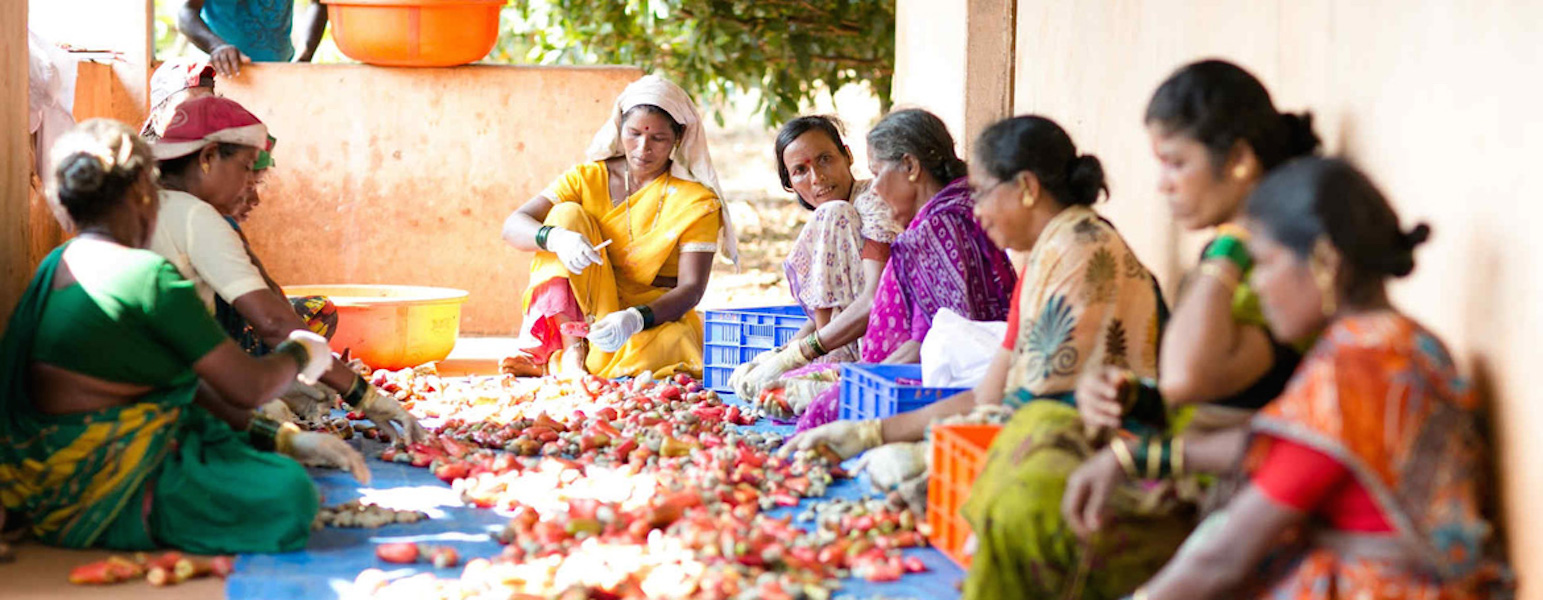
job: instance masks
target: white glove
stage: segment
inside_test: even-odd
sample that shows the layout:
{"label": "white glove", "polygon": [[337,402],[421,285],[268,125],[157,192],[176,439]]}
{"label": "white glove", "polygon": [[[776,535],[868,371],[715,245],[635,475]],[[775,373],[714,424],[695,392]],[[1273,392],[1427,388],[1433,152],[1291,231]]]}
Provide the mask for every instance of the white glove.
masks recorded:
{"label": "white glove", "polygon": [[308,330],[294,330],[289,334],[287,341],[299,344],[307,351],[308,361],[297,375],[298,380],[308,385],[314,385],[319,379],[332,365],[334,358],[325,338]]}
{"label": "white glove", "polygon": [[369,385],[363,398],[357,406],[359,411],[374,424],[378,427],[380,432],[393,442],[398,441],[399,437],[393,425],[400,427],[407,443],[418,443],[427,441],[428,435],[416,418],[405,410],[395,398],[386,395],[374,385]]}
{"label": "white glove", "polygon": [[874,488],[882,492],[887,492],[904,482],[927,472],[923,443],[899,442],[884,445],[868,451],[862,455],[855,467],[859,471],[866,471]]}
{"label": "white glove", "polygon": [[330,390],[318,384],[308,385],[298,380],[291,382],[288,388],[280,395],[280,399],[295,416],[307,419],[313,419],[318,417],[326,410],[331,408],[329,401],[332,395]]}
{"label": "white glove", "polygon": [[280,447],[282,452],[304,465],[335,467],[349,472],[361,483],[369,483],[371,474],[361,453],[334,435],[314,432],[294,432],[286,434],[290,436]]}
{"label": "white glove", "polygon": [[728,381],[729,386],[739,398],[748,401],[754,400],[761,390],[744,385],[746,376],[758,366],[768,360],[777,353],[779,349],[770,349],[757,354],[749,361],[738,366],[731,375]]}
{"label": "white glove", "polygon": [[604,352],[616,352],[621,349],[630,338],[642,330],[644,324],[642,314],[635,307],[624,310],[613,312],[601,319],[592,326],[587,339],[598,349]]}
{"label": "white glove", "polygon": [[882,444],[882,437],[879,420],[874,419],[860,421],[840,420],[820,426],[797,435],[784,446],[783,454],[795,450],[813,449],[822,443],[838,454],[844,460]]}
{"label": "white glove", "polygon": [[776,380],[785,372],[809,364],[810,360],[804,357],[800,344],[795,342],[779,350],[752,368],[742,379],[736,392],[746,392],[739,398],[754,399],[772,382]]}
{"label": "white glove", "polygon": [[285,402],[281,400],[272,400],[260,406],[256,409],[256,414],[271,419],[280,423],[297,423],[299,419]]}
{"label": "white glove", "polygon": [[576,232],[561,228],[555,228],[548,232],[546,239],[546,248],[557,255],[560,261],[571,273],[578,274],[590,265],[597,265],[602,262],[600,254],[588,241],[584,236]]}

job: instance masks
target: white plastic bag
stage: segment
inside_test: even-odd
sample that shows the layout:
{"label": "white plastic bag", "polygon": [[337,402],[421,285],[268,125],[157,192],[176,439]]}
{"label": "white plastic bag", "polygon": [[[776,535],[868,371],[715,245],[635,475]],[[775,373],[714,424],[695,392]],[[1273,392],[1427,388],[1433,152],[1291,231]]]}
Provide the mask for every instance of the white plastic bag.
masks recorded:
{"label": "white plastic bag", "polygon": [[984,376],[1006,333],[1005,321],[989,322],[971,321],[945,307],[936,314],[921,348],[921,362],[924,387],[974,387]]}

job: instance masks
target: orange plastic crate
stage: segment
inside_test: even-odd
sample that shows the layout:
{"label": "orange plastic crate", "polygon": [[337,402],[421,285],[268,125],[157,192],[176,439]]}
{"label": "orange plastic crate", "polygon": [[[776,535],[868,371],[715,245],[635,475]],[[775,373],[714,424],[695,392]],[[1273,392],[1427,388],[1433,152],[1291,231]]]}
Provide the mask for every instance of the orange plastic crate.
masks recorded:
{"label": "orange plastic crate", "polygon": [[932,545],[963,567],[969,568],[971,558],[963,553],[963,547],[971,532],[969,525],[960,512],[976,478],[984,466],[988,449],[994,439],[1003,428],[999,425],[946,425],[933,428],[933,451],[932,475],[929,481],[927,518],[931,531],[929,538]]}

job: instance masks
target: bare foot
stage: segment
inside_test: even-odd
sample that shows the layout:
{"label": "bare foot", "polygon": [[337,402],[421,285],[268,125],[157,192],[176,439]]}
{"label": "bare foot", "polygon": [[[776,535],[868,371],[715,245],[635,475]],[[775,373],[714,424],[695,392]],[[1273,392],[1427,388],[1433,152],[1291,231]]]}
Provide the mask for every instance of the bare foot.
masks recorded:
{"label": "bare foot", "polygon": [[512,356],[506,357],[500,361],[499,367],[502,374],[511,375],[518,377],[539,377],[544,374],[544,370],[539,366],[535,364],[529,356],[522,354],[518,354]]}

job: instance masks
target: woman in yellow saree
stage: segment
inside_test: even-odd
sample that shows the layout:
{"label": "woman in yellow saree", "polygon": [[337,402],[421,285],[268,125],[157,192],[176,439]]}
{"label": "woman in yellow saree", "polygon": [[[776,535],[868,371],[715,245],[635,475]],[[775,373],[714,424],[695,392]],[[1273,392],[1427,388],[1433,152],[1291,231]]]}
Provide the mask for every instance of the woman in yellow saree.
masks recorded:
{"label": "woman in yellow saree", "polygon": [[[529,288],[525,289],[521,355],[506,360],[506,370],[519,374],[540,374],[543,362],[548,373],[589,373],[608,378],[634,376],[648,370],[656,375],[684,373],[700,377],[703,364],[703,323],[693,310],[707,287],[713,256],[721,247],[731,260],[737,260],[736,246],[696,109],[683,89],[657,76],[647,76],[628,86],[617,99],[613,118],[599,129],[586,155],[592,161],[575,166],[506,219],[502,236],[518,249],[534,252]],[[564,323],[591,323],[591,328],[563,328]]]}

